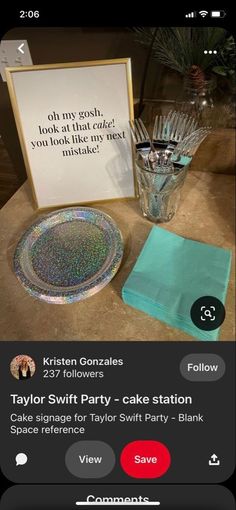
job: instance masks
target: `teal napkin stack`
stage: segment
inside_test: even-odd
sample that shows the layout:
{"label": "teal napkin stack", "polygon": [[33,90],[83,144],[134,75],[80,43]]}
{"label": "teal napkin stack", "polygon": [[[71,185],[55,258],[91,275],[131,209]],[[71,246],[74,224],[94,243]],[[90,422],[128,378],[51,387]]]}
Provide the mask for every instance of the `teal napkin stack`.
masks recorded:
{"label": "teal napkin stack", "polygon": [[225,303],[231,263],[231,251],[198,242],[186,239],[154,225],[146,241],[134,267],[123,287],[122,292],[123,301],[133,307],[143,311],[152,316],[172,326],[180,329],[200,340],[218,340],[219,328],[212,331],[203,331],[196,327],[191,319],[190,312],[192,304],[199,298],[206,295],[218,298],[221,302]]}

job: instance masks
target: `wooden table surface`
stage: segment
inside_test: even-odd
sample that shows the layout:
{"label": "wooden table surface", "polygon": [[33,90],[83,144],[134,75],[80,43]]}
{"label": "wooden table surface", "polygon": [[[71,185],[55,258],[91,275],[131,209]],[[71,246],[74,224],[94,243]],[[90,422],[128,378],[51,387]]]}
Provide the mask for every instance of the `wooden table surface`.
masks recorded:
{"label": "wooden table surface", "polygon": [[[24,231],[38,216],[33,207],[31,192],[26,182],[0,211],[0,339],[5,340],[123,340],[197,341],[190,336],[124,304],[121,298],[121,289],[139,254],[153,224],[141,216],[138,200],[119,201],[92,205],[111,215],[117,223],[123,234],[125,245],[125,252],[121,267],[114,279],[100,292],[84,301],[68,305],[52,305],[35,299],[28,294],[15,277],[12,266],[12,258],[16,244]],[[182,193],[181,205],[175,217],[168,223],[160,225],[166,229],[188,238],[230,249],[234,252],[235,233],[234,220],[234,176],[228,175],[189,171]],[[226,318],[221,328],[219,340],[235,340],[234,324],[235,320],[234,263],[233,259],[226,304]]]}

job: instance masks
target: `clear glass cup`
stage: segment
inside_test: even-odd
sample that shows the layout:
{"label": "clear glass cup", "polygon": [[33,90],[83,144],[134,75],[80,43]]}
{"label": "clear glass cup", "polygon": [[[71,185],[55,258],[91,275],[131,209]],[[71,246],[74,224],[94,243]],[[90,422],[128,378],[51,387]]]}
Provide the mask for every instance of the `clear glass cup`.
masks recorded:
{"label": "clear glass cup", "polygon": [[187,171],[187,166],[181,168],[177,168],[170,162],[165,162],[165,165],[160,157],[160,163],[157,162],[152,168],[148,163],[147,157],[139,155],[136,159],[136,172],[139,194],[140,205],[143,216],[156,223],[159,222],[167,222],[171,220],[177,211],[181,195],[181,189],[183,185]]}

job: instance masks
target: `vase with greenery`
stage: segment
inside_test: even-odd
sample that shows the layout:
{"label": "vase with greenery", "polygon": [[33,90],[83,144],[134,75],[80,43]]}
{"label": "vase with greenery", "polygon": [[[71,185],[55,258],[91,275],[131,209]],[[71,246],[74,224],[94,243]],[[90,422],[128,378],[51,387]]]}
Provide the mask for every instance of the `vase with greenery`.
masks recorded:
{"label": "vase with greenery", "polygon": [[[134,30],[136,35],[136,39],[142,44],[148,47],[148,51],[143,76],[141,87],[138,114],[140,115],[143,108],[144,93],[150,59],[152,58],[171,69],[181,74],[183,78],[184,88],[189,95],[194,107],[200,111],[204,106],[212,107],[213,105],[211,94],[214,83],[212,71],[213,67],[217,65],[217,54],[226,39],[227,33],[224,29],[215,27],[136,27]],[[207,48],[208,53],[204,52]],[[186,103],[189,101],[187,97]]]}

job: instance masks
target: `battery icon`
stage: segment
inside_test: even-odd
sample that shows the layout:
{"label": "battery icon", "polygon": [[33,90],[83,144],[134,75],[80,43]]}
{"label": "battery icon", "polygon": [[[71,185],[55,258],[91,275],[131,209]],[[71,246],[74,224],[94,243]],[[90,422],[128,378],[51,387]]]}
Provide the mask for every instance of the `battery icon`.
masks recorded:
{"label": "battery icon", "polygon": [[212,16],[210,17],[217,18],[224,18],[226,16],[226,12],[223,10],[214,10],[216,11],[211,11],[210,15]]}

